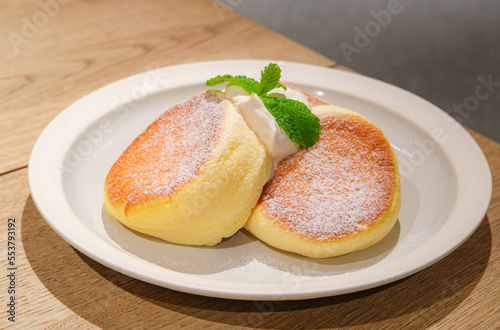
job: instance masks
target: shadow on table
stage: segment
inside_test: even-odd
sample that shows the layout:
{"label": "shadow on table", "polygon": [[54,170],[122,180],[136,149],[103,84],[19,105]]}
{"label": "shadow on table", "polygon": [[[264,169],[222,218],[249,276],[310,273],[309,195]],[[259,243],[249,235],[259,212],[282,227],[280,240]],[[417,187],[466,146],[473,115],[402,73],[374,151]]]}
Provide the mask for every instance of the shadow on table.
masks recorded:
{"label": "shadow on table", "polygon": [[491,229],[486,216],[480,226],[467,241],[447,257],[411,277],[373,289],[334,297],[296,301],[240,301],[199,296],[174,291],[139,281],[105,267],[75,250],[56,234],[43,219],[29,196],[25,206],[21,225],[23,246],[30,264],[38,277],[51,293],[71,310],[88,321],[100,327],[126,327],[136,323],[145,328],[167,326],[171,324],[200,326],[199,320],[234,326],[270,328],[309,328],[350,326],[376,323],[378,328],[388,324],[400,326],[421,327],[435,323],[455,309],[473,290],[481,278],[487,266],[491,250]]}

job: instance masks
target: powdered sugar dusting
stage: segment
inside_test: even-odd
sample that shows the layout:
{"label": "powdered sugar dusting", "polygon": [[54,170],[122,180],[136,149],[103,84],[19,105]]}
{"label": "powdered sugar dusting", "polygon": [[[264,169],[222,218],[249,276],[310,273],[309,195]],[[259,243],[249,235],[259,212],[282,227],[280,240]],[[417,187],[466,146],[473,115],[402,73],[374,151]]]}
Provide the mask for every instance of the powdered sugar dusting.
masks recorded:
{"label": "powdered sugar dusting", "polygon": [[178,190],[201,171],[221,133],[224,116],[224,103],[204,91],[188,100],[173,107],[167,111],[148,127],[127,149],[112,167],[106,179],[108,194],[112,202],[123,202],[128,205],[147,200],[168,196]]}
{"label": "powdered sugar dusting", "polygon": [[266,185],[259,204],[262,210],[284,227],[303,237],[324,241],[342,237],[367,229],[377,221],[379,217],[391,204],[396,182],[395,166],[390,146],[379,129],[366,121],[360,121],[357,115],[332,113],[320,116],[322,133],[316,145],[306,150],[303,149],[279,163],[273,180]]}

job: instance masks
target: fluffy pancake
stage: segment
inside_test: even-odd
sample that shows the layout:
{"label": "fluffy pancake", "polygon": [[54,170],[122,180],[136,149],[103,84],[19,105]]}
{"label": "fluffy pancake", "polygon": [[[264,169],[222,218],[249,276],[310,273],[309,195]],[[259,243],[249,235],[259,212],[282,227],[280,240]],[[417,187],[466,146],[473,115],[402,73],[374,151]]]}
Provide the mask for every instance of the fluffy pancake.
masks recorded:
{"label": "fluffy pancake", "polygon": [[319,141],[310,149],[302,149],[280,162],[276,168],[273,179],[268,182],[245,227],[249,231],[258,238],[274,247],[314,258],[323,258],[336,256],[364,249],[378,242],[391,230],[397,219],[400,207],[400,180],[395,156],[391,147],[381,130],[357,113],[333,106],[321,106],[313,110],[319,116],[322,129]]}
{"label": "fluffy pancake", "polygon": [[194,245],[215,245],[224,238],[231,236],[243,226],[256,203],[271,172],[272,162],[265,149],[231,102],[217,97],[215,92],[203,92],[168,110],[135,139],[110,169],[105,181],[105,206],[110,213],[123,224],[133,229],[174,243]]}

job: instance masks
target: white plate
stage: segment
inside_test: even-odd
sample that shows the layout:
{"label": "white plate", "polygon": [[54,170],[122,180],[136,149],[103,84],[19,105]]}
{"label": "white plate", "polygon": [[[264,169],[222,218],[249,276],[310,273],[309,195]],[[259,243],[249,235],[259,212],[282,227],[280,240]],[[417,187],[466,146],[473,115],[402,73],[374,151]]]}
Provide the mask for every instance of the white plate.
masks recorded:
{"label": "white plate", "polygon": [[180,291],[216,297],[263,300],[304,299],[348,293],[378,286],[413,274],[447,255],[467,239],[480,224],[489,204],[492,188],[490,171],[484,156],[474,141],[462,127],[437,107],[410,93],[388,84],[356,74],[310,65],[277,61],[283,70],[282,80],[299,86],[333,103],[362,113],[382,129],[395,149],[402,177],[402,209],[396,226],[384,240],[367,250],[340,257],[323,260],[313,260],[272,249],[243,230],[214,248],[180,246],[145,237],[129,231],[103,212],[103,182],[108,169],[131,141],[152,121],[171,106],[205,89],[204,81],[218,74],[241,74],[258,78],[262,69],[270,61],[256,60],[236,60],[194,63],[157,69],[124,79],[98,90],[79,100],[60,113],[41,134],[33,150],[29,165],[29,181],[33,199],[42,215],[53,229],[70,244],[93,259],[117,271],[147,282]]}

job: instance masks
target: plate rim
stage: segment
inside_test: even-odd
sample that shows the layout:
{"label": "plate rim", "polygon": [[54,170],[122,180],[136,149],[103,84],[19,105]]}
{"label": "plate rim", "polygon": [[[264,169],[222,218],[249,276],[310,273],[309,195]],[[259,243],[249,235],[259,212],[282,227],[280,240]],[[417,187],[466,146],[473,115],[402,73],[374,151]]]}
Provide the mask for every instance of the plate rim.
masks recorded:
{"label": "plate rim", "polygon": [[[89,249],[80,239],[68,234],[68,230],[54,219],[60,213],[48,204],[44,195],[45,191],[43,186],[48,180],[40,180],[40,163],[46,169],[48,168],[43,156],[48,146],[43,144],[53,139],[54,130],[65,121],[80,104],[142,78],[147,72],[139,73],[119,80],[98,89],[77,100],[58,114],[45,128],[38,138],[32,150],[28,166],[28,176],[31,195],[35,205],[46,222],[68,243],[89,257],[110,268],[137,279],[157,285],[184,292],[214,297],[247,300],[290,300],[316,298],[355,292],[389,283],[416,273],[445,257],[470,237],[481,223],[490,203],[492,190],[491,172],[486,158],[476,142],[468,132],[450,116],[431,103],[418,96],[398,87],[373,78],[332,68],[310,64],[277,60],[215,60],[174,65],[156,69],[165,72],[179,72],[203,68],[238,67],[253,68],[258,66],[259,70],[270,62],[278,63],[286,73],[290,69],[306,70],[309,77],[318,72],[327,76],[336,76],[350,82],[363,81],[381,88],[391,90],[412,102],[416,102],[425,105],[429,116],[442,116],[458,126],[453,132],[452,137],[459,136],[462,143],[467,143],[467,147],[474,153],[463,166],[468,167],[483,168],[479,179],[475,177],[473,184],[483,186],[481,204],[475,207],[473,212],[474,220],[465,231],[460,239],[455,241],[431,260],[422,257],[432,253],[433,242],[437,237],[441,237],[444,226],[423,245],[428,248],[422,253],[422,246],[404,256],[413,260],[413,267],[404,271],[398,270],[393,260],[383,266],[393,275],[386,275],[381,278],[365,281],[343,288],[333,286],[329,289],[315,289],[305,284],[324,282],[331,284],[332,278],[318,279],[311,281],[283,283],[260,283],[232,282],[210,279],[171,270],[151,263],[99,240],[96,247],[110,249],[120,255],[119,259],[110,260],[107,253],[105,257],[96,253],[96,249]],[[149,275],[135,271],[126,266],[134,261],[148,264]],[[78,113],[81,121],[91,120],[96,113],[102,116],[101,109],[94,109],[85,114]],[[411,116],[424,132],[429,133],[422,118]],[[180,87],[184,84],[194,83],[196,78],[188,77],[171,87]],[[99,237],[82,224],[80,229],[86,235]],[[447,157],[457,152],[456,148],[443,150]],[[469,195],[470,191],[464,192],[464,188],[458,187],[459,193]],[[353,274],[355,280],[360,274]],[[165,273],[169,276],[165,283]],[[378,100],[379,95],[372,95]],[[247,289],[241,290],[243,284]],[[463,151],[463,144],[459,149]]]}

